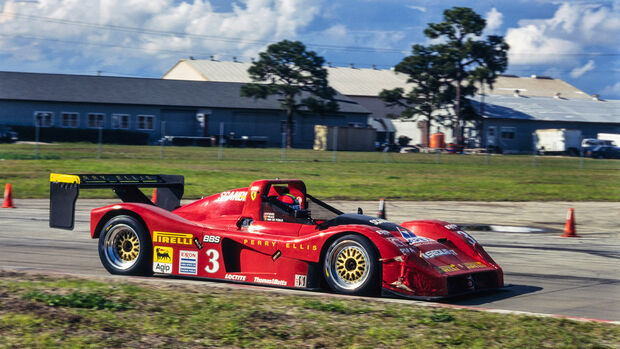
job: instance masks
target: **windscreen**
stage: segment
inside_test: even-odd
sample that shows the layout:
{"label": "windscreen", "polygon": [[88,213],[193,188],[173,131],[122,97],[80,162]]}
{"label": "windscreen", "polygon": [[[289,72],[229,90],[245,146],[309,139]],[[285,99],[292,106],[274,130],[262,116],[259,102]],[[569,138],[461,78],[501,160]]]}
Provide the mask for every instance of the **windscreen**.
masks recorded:
{"label": "windscreen", "polygon": [[344,214],[341,211],[319,200],[308,194],[306,194],[307,209],[311,212],[311,218],[316,221],[326,221],[337,217],[338,216]]}

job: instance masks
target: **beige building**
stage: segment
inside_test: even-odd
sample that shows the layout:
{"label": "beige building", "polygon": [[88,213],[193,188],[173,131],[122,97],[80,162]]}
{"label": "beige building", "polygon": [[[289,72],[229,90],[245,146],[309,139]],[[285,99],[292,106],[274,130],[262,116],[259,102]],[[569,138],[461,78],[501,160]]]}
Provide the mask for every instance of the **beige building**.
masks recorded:
{"label": "beige building", "polygon": [[[391,89],[400,87],[406,90],[412,87],[407,82],[407,76],[392,70],[345,67],[327,67],[329,84],[337,91],[363,106],[371,112],[369,116],[368,124],[377,129],[378,140],[383,141],[387,140],[392,142],[402,135],[412,139],[411,144],[423,144],[425,132],[444,132],[448,143],[453,140],[452,131],[440,125],[430,125],[430,131],[425,123],[411,120],[391,119],[391,116],[395,116],[400,114],[401,109],[394,107],[388,107],[377,96],[384,89]],[[579,100],[591,100],[593,97],[562,80],[542,76],[520,77],[512,75],[500,75],[491,90],[488,85],[478,91],[490,97],[495,96],[515,96],[524,100],[530,97],[542,97],[558,99]],[[247,83],[252,81],[248,75],[247,70],[252,63],[232,62],[224,62],[212,60],[190,60],[182,59],[162,77],[166,79],[235,82]],[[466,131],[466,137],[480,138],[473,129],[469,127]],[[479,94],[475,99],[481,99]]]}

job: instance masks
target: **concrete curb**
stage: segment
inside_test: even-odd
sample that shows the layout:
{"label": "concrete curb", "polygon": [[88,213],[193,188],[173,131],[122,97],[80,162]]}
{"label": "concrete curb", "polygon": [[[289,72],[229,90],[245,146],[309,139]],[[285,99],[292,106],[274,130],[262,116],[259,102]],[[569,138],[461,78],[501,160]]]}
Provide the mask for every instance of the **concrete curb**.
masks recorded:
{"label": "concrete curb", "polygon": [[523,226],[494,225],[492,224],[476,224],[460,223],[462,224],[457,224],[465,230],[476,231],[488,231],[510,233],[543,233],[556,232],[555,230],[542,228]]}

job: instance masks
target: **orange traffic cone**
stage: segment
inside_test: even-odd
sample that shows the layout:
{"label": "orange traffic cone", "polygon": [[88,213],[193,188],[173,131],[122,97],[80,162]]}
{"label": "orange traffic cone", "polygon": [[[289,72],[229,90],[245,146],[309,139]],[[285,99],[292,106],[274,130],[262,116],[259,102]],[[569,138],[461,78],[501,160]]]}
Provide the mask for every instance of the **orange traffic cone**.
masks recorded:
{"label": "orange traffic cone", "polygon": [[152,196],[151,200],[153,204],[157,204],[157,188],[154,188],[152,194]]}
{"label": "orange traffic cone", "polygon": [[379,207],[378,218],[385,219],[387,219],[386,216],[385,199],[381,198],[379,202]]}
{"label": "orange traffic cone", "polygon": [[3,205],[0,207],[5,208],[16,208],[13,206],[12,197],[12,188],[10,183],[7,183],[5,187],[4,198]]}
{"label": "orange traffic cone", "polygon": [[569,208],[567,219],[565,226],[564,232],[565,234],[559,236],[564,237],[578,237],[580,236],[576,235],[576,230],[575,226],[576,224],[574,216],[574,210],[573,208]]}

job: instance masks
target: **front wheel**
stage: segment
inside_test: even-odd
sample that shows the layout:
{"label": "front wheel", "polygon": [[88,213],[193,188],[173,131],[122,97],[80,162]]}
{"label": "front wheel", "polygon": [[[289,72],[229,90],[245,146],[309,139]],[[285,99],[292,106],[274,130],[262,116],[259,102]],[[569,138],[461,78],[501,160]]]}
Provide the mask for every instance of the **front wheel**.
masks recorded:
{"label": "front wheel", "polygon": [[364,237],[357,235],[346,235],[339,238],[332,243],[325,254],[323,266],[325,280],[332,290],[339,293],[354,295],[373,294],[378,291],[379,285],[378,257],[372,244]]}
{"label": "front wheel", "polygon": [[143,275],[150,274],[151,267],[152,247],[150,236],[142,224],[132,217],[124,215],[111,218],[103,227],[99,239],[99,253],[100,259],[103,265],[111,274],[130,275]]}

